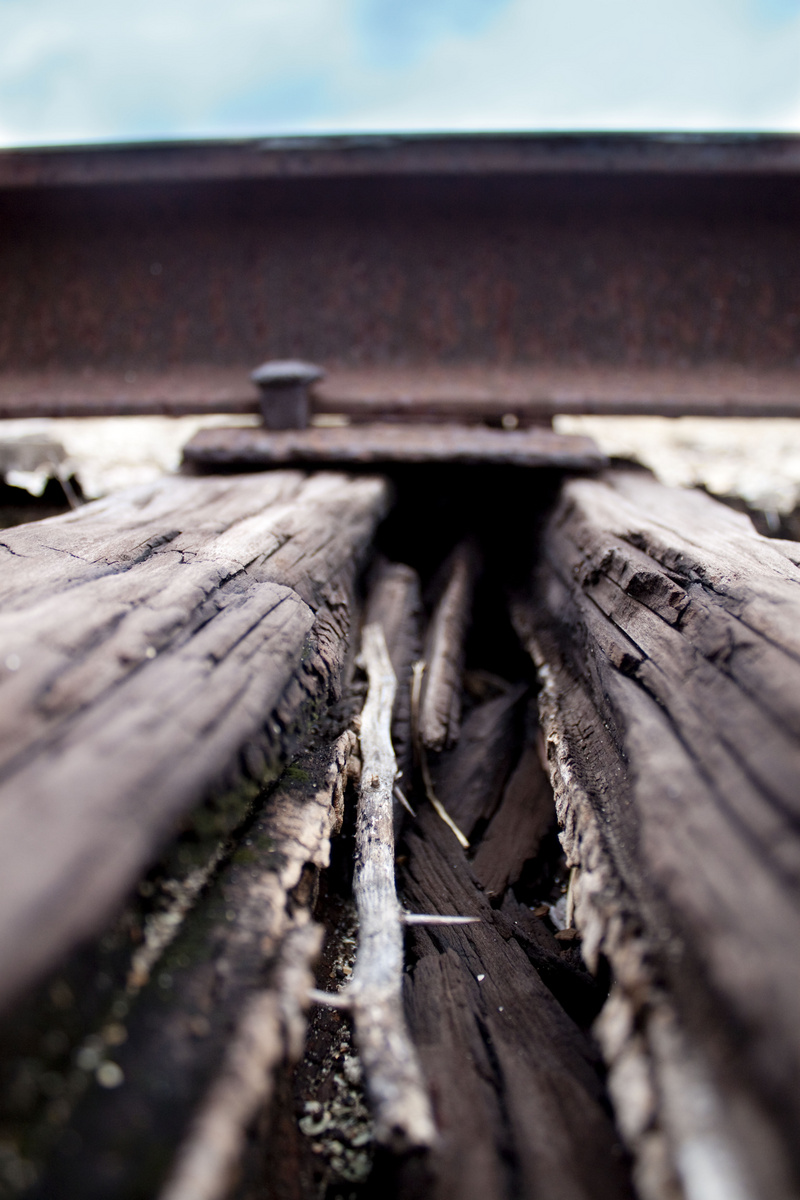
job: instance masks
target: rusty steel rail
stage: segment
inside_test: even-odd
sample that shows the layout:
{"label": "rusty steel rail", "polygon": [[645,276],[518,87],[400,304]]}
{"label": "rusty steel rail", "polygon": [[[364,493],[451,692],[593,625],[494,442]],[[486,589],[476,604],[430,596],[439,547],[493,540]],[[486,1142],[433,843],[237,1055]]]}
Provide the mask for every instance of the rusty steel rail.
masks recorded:
{"label": "rusty steel rail", "polygon": [[41,147],[0,152],[0,188],[163,182],[420,174],[548,174],[554,171],[573,173],[662,173],[710,175],[749,175],[796,174],[800,168],[800,145],[795,137],[782,135],[665,133],[648,135],[606,134],[487,134],[416,135],[412,134],[229,139],[225,140]]}
{"label": "rusty steel rail", "polygon": [[267,358],[299,358],[322,364],[329,374],[317,390],[316,408],[360,419],[419,417],[480,419],[514,412],[523,424],[561,412],[800,415],[800,139],[790,137],[581,135],[322,138],[6,151],[0,161],[0,416],[258,411],[258,395],[249,372]]}

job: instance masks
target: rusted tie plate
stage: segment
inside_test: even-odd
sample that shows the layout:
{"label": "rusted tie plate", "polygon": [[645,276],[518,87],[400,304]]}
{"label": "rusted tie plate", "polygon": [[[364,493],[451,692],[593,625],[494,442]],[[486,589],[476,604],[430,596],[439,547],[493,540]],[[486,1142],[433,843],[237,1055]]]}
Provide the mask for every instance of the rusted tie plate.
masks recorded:
{"label": "rusted tie plate", "polygon": [[322,370],[310,364],[289,361],[264,364],[251,375],[261,390],[262,427],[238,427],[205,429],[196,434],[184,449],[184,461],[201,468],[277,466],[291,464],[334,464],[426,463],[495,464],[535,468],[553,468],[569,470],[598,470],[609,464],[606,457],[591,438],[559,434],[547,427],[499,428],[477,423],[404,421],[322,426],[308,425],[313,404],[308,393],[311,383],[323,376]]}

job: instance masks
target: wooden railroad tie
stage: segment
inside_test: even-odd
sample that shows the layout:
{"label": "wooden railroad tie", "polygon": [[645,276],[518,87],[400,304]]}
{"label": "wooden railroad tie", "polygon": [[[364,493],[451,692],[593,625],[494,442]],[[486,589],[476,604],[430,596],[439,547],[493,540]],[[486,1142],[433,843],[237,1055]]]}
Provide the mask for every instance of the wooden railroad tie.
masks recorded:
{"label": "wooden railroad tie", "polygon": [[[664,487],[644,470],[607,469],[588,451],[543,489],[539,471],[515,471],[505,490],[482,492],[480,472],[503,463],[492,449],[437,490],[436,472],[410,487],[387,474],[289,470],[175,476],[0,535],[0,971],[3,1177],[12,1193],[85,1200],[221,1200],[263,1185],[274,1199],[369,1183],[388,1170],[398,1197],[564,1200],[696,1200],[710,1178],[721,1196],[791,1200],[800,1177],[793,1134],[800,1119],[798,809],[800,766],[800,551],[756,534],[747,520],[706,495]],[[436,426],[381,431],[365,461],[402,463],[411,437],[435,442]],[[334,432],[314,430],[246,431],[245,447]],[[515,432],[471,429],[487,446]],[[550,451],[536,465],[566,464]]]}

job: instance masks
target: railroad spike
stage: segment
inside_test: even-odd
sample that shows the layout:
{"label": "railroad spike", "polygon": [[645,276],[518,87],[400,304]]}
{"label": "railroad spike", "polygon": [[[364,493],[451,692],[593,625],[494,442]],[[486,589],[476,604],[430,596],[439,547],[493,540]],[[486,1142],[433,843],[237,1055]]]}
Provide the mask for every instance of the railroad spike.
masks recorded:
{"label": "railroad spike", "polygon": [[310,388],[313,383],[324,377],[325,371],[317,365],[297,360],[271,360],[264,363],[251,373],[251,378],[258,386],[260,393],[260,407],[265,426],[270,430],[303,429],[308,427],[310,411]]}

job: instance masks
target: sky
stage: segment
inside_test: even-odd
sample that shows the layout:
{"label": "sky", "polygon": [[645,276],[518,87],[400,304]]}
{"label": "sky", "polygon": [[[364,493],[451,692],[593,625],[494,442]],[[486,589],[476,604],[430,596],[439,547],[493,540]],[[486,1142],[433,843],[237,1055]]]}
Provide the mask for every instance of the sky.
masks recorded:
{"label": "sky", "polygon": [[0,0],[0,146],[178,138],[414,131],[617,130],[800,130],[800,0],[73,0]]}

